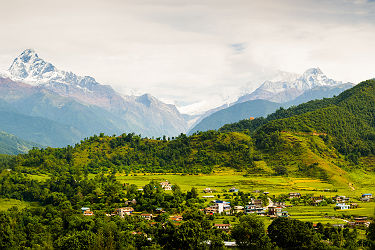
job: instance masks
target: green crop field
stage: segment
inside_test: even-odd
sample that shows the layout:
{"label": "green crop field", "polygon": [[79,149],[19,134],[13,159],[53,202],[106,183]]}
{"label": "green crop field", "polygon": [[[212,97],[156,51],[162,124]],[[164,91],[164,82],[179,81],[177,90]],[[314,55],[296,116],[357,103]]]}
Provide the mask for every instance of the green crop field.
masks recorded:
{"label": "green crop field", "polygon": [[[163,181],[167,180],[172,184],[176,184],[180,186],[183,191],[189,190],[193,187],[197,188],[201,197],[205,195],[212,195],[216,197],[207,200],[223,198],[223,194],[228,192],[228,188],[235,187],[244,192],[251,192],[256,190],[260,190],[269,192],[269,196],[284,194],[291,192],[299,192],[303,194],[323,195],[327,197],[332,197],[338,195],[344,195],[350,197],[352,201],[359,204],[359,208],[339,211],[334,211],[334,204],[319,207],[309,206],[295,206],[286,209],[292,218],[315,223],[322,222],[320,223],[342,224],[347,223],[341,217],[342,215],[359,216],[373,216],[375,209],[375,202],[363,203],[358,200],[362,193],[370,192],[374,193],[374,189],[372,185],[366,185],[374,180],[374,175],[365,174],[359,171],[353,173],[354,179],[359,180],[363,174],[365,177],[360,185],[356,185],[354,190],[348,186],[346,187],[338,187],[333,184],[316,179],[273,176],[246,176],[244,172],[228,171],[217,171],[213,174],[207,175],[202,174],[198,175],[170,174],[131,174],[129,175],[117,174],[116,178],[123,183],[134,184],[141,188],[152,180],[158,181]],[[222,223],[223,219],[228,219],[233,225],[233,216],[226,216],[215,218],[215,223]],[[216,191],[211,194],[204,194],[202,190],[208,187]],[[271,223],[271,219],[264,216],[266,226]]]}
{"label": "green crop field", "polygon": [[[228,171],[218,171],[209,175],[201,174],[197,175],[175,174],[133,174],[127,175],[121,174],[117,174],[116,178],[123,183],[135,184],[140,188],[152,180],[161,181],[168,180],[170,183],[179,185],[183,191],[189,190],[194,187],[201,191],[207,187],[215,189],[218,194],[234,186],[244,192],[250,192],[256,190],[268,191],[272,195],[297,191],[303,194],[308,193],[316,195],[323,195],[328,196],[343,195],[355,197],[359,197],[363,193],[375,191],[372,185],[368,185],[365,183],[375,181],[375,175],[368,175],[362,185],[354,185],[357,187],[354,190],[348,186],[346,187],[338,187],[334,184],[316,179],[308,178],[302,178],[278,176],[254,176],[256,175],[247,176],[242,172]],[[354,175],[360,176],[361,171]]]}

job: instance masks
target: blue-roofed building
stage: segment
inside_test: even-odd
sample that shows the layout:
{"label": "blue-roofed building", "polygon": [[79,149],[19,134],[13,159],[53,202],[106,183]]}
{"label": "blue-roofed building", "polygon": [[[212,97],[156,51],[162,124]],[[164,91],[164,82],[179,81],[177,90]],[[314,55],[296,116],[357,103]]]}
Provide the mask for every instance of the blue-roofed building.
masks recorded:
{"label": "blue-roofed building", "polygon": [[366,201],[366,202],[370,201],[373,197],[371,193],[364,193],[366,194],[362,194],[361,199],[362,201]]}

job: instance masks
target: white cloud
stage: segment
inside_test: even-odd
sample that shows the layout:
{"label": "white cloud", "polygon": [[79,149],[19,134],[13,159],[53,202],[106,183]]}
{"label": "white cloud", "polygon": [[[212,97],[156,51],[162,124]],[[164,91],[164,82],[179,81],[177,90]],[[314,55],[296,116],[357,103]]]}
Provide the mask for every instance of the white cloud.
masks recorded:
{"label": "white cloud", "polygon": [[85,75],[91,75],[104,84],[110,84],[116,89],[124,93],[150,93],[160,98],[186,107],[182,110],[193,112],[195,108],[210,108],[233,99],[243,91],[253,89],[277,70],[282,70],[300,73],[310,67],[318,66],[328,75],[339,80],[357,82],[374,76],[373,67],[375,28],[374,4],[368,1],[344,0],[325,1],[321,0],[291,0],[275,1],[267,0],[249,1],[245,0],[185,1],[172,0],[126,1],[115,0],[101,1],[87,1],[10,0],[1,2],[0,37],[2,44],[0,48],[0,67],[6,70],[15,55],[25,48],[31,47],[37,50],[41,57],[54,63],[57,67]]}

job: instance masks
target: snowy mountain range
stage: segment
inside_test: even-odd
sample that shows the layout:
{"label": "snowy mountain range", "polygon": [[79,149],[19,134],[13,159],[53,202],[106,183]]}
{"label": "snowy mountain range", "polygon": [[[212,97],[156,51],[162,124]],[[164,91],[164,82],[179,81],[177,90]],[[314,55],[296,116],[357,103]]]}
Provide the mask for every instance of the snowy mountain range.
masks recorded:
{"label": "snowy mountain range", "polygon": [[[11,106],[19,114],[42,118],[63,125],[71,126],[75,136],[68,141],[70,144],[94,133],[128,133],[133,132],[148,137],[165,135],[174,136],[187,130],[187,123],[174,105],[166,104],[148,94],[137,96],[124,96],[118,93],[108,85],[102,85],[90,76],[79,76],[71,72],[60,70],[52,64],[43,60],[34,50],[28,49],[16,57],[6,73],[0,76],[0,100],[4,101],[7,107]],[[27,139],[45,145],[49,145],[54,140],[39,140],[36,136]],[[54,146],[59,146],[68,142],[63,140],[59,143],[52,144]],[[80,118],[85,116],[87,119]]]}

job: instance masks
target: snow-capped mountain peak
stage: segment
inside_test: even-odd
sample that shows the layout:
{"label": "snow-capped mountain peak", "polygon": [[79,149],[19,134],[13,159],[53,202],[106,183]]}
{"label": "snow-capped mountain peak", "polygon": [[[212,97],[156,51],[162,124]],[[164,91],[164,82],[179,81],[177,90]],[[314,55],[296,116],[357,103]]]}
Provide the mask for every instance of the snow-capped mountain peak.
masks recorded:
{"label": "snow-capped mountain peak", "polygon": [[301,84],[302,90],[306,90],[321,86],[334,86],[342,84],[342,82],[341,81],[337,81],[330,79],[322,72],[320,68],[310,68],[304,72],[298,80]]}
{"label": "snow-capped mountain peak", "polygon": [[280,80],[276,80],[266,81],[258,88],[253,92],[240,97],[236,103],[244,102],[249,100],[262,99],[268,100],[276,102],[286,102],[292,100],[302,94],[306,91],[314,89],[320,87],[333,87],[338,86],[343,84],[343,82],[334,80],[329,78],[323,73],[321,69],[317,67],[308,69],[302,74],[296,77],[285,78]]}
{"label": "snow-capped mountain peak", "polygon": [[14,60],[8,71],[11,77],[15,80],[21,80],[25,81],[29,83],[34,83],[39,80],[43,80],[46,75],[51,75],[51,72],[55,72],[56,68],[52,64],[48,63],[43,60],[39,58],[38,54],[32,49],[26,49],[17,57]]}
{"label": "snow-capped mountain peak", "polygon": [[64,84],[79,87],[77,88],[85,89],[85,91],[91,91],[93,86],[98,85],[94,78],[87,76],[78,76],[73,73],[57,69],[54,65],[46,61],[39,57],[35,50],[31,49],[25,49],[19,56],[15,58],[12,64],[8,70],[10,77],[14,80],[22,81],[34,85],[59,85]]}

